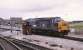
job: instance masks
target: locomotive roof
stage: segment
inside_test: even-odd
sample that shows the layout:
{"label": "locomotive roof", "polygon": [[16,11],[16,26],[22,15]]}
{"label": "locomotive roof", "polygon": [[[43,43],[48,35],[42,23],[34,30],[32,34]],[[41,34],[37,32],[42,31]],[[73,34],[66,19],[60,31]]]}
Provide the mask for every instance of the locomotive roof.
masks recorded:
{"label": "locomotive roof", "polygon": [[31,18],[25,21],[29,21],[27,22],[32,21],[38,21],[36,20],[42,21],[48,20],[52,19],[50,20],[55,19],[62,19],[59,17],[52,17],[48,18],[50,17],[47,17],[43,18]]}
{"label": "locomotive roof", "polygon": [[34,20],[42,19],[46,19],[44,20],[48,19],[52,19],[59,18],[61,17],[46,17],[44,18],[32,18],[28,19],[31,20],[36,19]]}

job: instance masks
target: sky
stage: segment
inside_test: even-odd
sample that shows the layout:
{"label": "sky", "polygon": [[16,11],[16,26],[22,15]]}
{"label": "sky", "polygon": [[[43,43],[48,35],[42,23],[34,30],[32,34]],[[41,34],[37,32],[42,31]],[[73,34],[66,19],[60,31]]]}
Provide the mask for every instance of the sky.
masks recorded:
{"label": "sky", "polygon": [[63,19],[68,21],[79,20],[83,20],[83,0],[0,0],[0,17],[7,19],[11,17],[9,16],[14,17],[22,17],[24,19],[30,18],[34,18],[49,17],[56,17],[57,16],[63,18]]}

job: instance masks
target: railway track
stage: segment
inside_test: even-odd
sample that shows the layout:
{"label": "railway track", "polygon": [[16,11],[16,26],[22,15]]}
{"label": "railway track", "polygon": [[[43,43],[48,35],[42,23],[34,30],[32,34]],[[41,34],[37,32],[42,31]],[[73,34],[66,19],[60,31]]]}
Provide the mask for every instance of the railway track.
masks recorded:
{"label": "railway track", "polygon": [[[11,29],[4,28],[0,28],[0,29],[7,30],[11,30]],[[18,30],[12,29],[13,32],[14,31],[20,31],[22,30]]]}
{"label": "railway track", "polygon": [[23,50],[35,50],[24,45],[20,44],[14,42],[14,44],[15,44],[21,48]]}
{"label": "railway track", "polygon": [[[63,36],[65,37],[55,37],[57,38],[59,38],[71,40],[83,42],[83,38],[74,37],[68,36]],[[54,37],[56,36],[48,36],[46,37],[51,37],[56,38]]]}
{"label": "railway track", "polygon": [[63,36],[65,37],[60,37],[62,38],[72,40],[83,42],[83,38],[72,37],[68,36]]}
{"label": "railway track", "polygon": [[16,44],[18,44],[24,46],[28,48],[31,48],[31,50],[52,50],[52,49],[41,46],[28,42],[23,41],[19,40],[13,40],[12,42]]}
{"label": "railway track", "polygon": [[21,48],[20,48],[13,43],[4,38],[0,37],[0,46],[1,46],[3,50],[21,50]]}
{"label": "railway track", "polygon": [[49,37],[56,38],[54,37],[59,38],[71,40],[83,42],[83,38],[74,37],[68,36],[61,36],[63,37],[57,36],[52,36],[46,35],[48,36],[44,35],[40,35],[40,36]]}
{"label": "railway track", "polygon": [[[30,48],[24,45],[21,45],[22,44],[16,43],[11,41],[12,39],[11,38],[4,38],[4,37],[3,38],[2,37],[0,37],[0,48],[1,50],[35,50],[33,48]],[[1,42],[1,41],[3,41]],[[11,39],[11,40],[10,40]],[[13,39],[14,40],[14,39]]]}
{"label": "railway track", "polygon": [[68,36],[61,36],[63,37],[57,36],[49,36],[43,35],[39,35],[39,36],[51,38],[59,38],[71,40],[82,42],[83,42],[83,38],[74,37]]}
{"label": "railway track", "polygon": [[[59,38],[71,40],[83,42],[83,38],[73,37],[69,36],[65,36],[63,37],[57,37],[55,38]],[[50,37],[54,38],[56,37],[52,36]],[[51,36],[46,36],[49,37]]]}
{"label": "railway track", "polygon": [[28,42],[16,39],[8,37],[4,37],[7,39],[14,43],[14,44],[18,46],[23,50],[54,50],[52,49],[41,46]]}
{"label": "railway track", "polygon": [[2,45],[0,43],[0,50],[4,50]]}
{"label": "railway track", "polygon": [[3,50],[33,50],[33,48],[30,48],[24,45],[14,42],[12,42],[12,40],[16,40],[11,38],[5,37],[7,38],[3,37],[0,37],[0,49]]}
{"label": "railway track", "polygon": [[[36,45],[32,43],[23,41],[16,39],[15,39],[4,37],[10,40],[12,42],[23,50],[53,50],[48,48],[47,48],[37,45]],[[74,37],[65,36],[63,37],[56,37],[59,38],[71,40],[83,42],[83,39],[82,38],[78,38]],[[53,38],[55,38],[54,36]]]}

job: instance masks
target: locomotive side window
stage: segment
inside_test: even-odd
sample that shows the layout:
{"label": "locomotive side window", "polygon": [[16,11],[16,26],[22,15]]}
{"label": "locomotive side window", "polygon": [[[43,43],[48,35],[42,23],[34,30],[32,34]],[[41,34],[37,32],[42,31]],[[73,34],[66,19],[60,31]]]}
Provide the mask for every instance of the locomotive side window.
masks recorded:
{"label": "locomotive side window", "polygon": [[33,27],[37,27],[37,25],[32,25]]}
{"label": "locomotive side window", "polygon": [[45,24],[42,24],[43,27],[45,27]]}

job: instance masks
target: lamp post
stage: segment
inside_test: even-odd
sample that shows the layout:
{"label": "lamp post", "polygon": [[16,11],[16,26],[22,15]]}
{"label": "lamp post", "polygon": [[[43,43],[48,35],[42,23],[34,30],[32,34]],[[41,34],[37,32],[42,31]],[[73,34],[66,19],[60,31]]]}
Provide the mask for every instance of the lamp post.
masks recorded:
{"label": "lamp post", "polygon": [[12,34],[12,24],[11,15],[10,17],[10,28],[11,26],[10,30]]}

